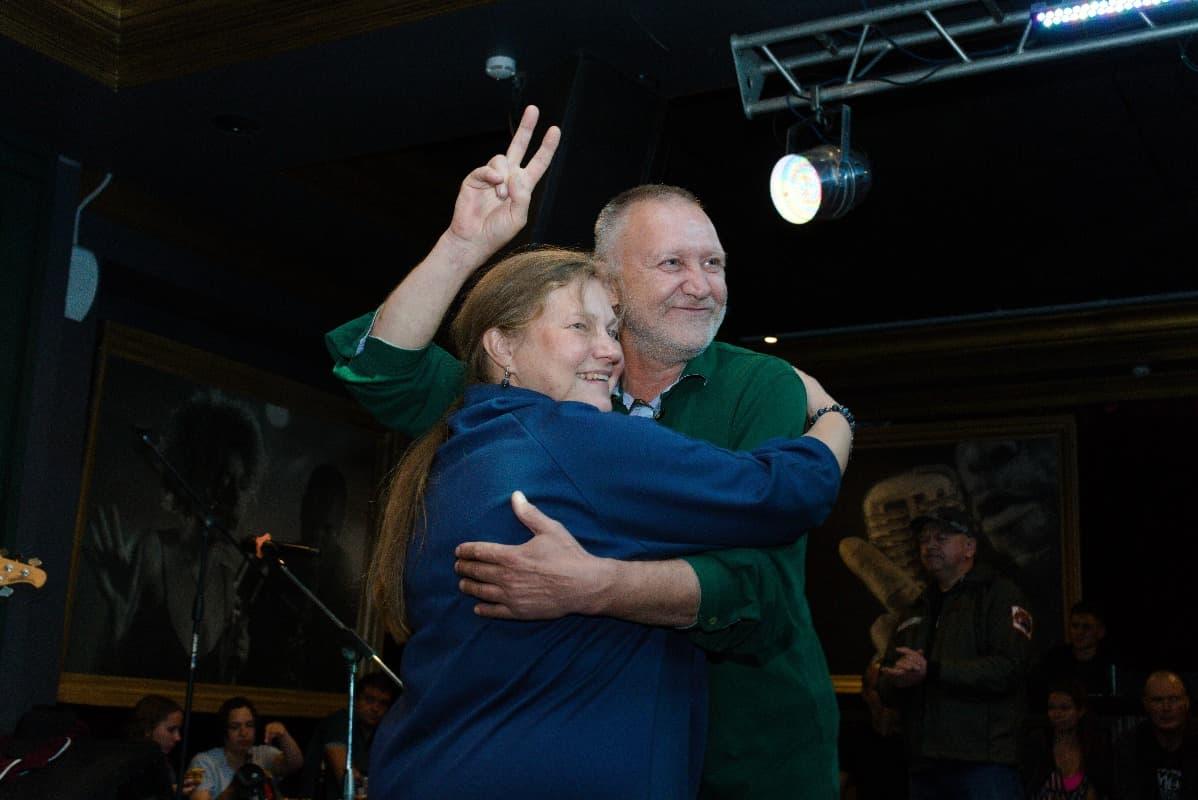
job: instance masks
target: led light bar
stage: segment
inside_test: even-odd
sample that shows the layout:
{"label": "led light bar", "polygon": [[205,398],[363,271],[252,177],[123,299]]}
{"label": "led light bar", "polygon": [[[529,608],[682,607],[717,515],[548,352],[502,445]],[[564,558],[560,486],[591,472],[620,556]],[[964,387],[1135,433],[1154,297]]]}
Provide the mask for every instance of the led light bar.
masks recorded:
{"label": "led light bar", "polygon": [[1032,5],[1032,18],[1043,28],[1050,28],[1060,25],[1084,22],[1092,19],[1110,17],[1169,4],[1176,4],[1187,0],[1090,0],[1084,2],[1053,6],[1043,3]]}

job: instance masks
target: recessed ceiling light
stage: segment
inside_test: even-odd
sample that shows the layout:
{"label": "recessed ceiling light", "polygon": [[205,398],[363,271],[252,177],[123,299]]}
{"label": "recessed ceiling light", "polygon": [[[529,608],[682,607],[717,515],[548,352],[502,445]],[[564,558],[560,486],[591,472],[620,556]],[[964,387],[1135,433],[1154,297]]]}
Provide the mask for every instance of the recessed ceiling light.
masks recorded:
{"label": "recessed ceiling light", "polygon": [[261,130],[261,125],[258,121],[244,115],[232,114],[218,114],[212,118],[211,122],[214,127],[223,132],[231,135],[244,136],[253,135]]}

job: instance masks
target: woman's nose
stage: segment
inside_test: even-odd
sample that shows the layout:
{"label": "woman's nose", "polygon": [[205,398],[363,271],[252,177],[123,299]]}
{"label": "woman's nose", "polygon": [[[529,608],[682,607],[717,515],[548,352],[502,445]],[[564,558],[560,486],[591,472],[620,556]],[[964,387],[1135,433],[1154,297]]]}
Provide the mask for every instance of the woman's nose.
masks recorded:
{"label": "woman's nose", "polygon": [[622,361],[622,349],[619,341],[605,332],[599,336],[596,346],[596,357],[611,359],[614,363],[618,363]]}

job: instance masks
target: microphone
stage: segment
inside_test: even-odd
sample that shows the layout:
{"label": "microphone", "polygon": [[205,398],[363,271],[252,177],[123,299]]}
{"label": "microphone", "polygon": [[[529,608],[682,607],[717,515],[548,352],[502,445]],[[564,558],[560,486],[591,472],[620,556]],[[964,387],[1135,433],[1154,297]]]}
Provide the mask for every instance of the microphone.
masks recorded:
{"label": "microphone", "polygon": [[320,548],[299,544],[273,541],[271,533],[264,533],[259,536],[247,536],[242,540],[241,545],[244,550],[253,554],[260,559],[264,557],[264,553],[274,556],[291,555],[300,555],[310,557],[316,557],[320,555]]}

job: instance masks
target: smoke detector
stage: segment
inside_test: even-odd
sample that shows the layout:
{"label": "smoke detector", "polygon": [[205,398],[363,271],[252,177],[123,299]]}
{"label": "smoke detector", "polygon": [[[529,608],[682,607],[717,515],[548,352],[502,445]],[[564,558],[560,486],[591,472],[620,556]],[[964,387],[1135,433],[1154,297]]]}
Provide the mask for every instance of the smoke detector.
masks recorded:
{"label": "smoke detector", "polygon": [[516,73],[516,63],[515,59],[508,56],[493,56],[486,59],[485,70],[487,75],[496,80],[506,80],[512,78]]}

